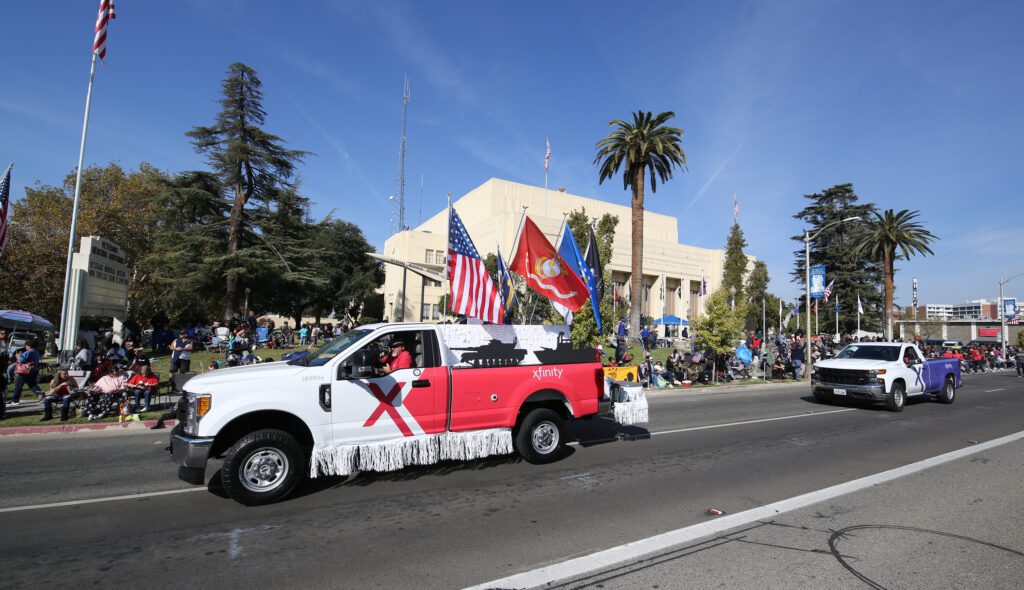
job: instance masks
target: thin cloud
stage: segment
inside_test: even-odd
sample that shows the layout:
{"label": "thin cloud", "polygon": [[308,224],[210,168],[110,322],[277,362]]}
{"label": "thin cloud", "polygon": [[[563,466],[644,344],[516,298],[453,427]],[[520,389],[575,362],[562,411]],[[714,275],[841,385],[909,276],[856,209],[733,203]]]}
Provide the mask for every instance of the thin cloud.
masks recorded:
{"label": "thin cloud", "polygon": [[358,165],[349,153],[342,141],[328,134],[324,128],[312,118],[302,106],[292,98],[288,97],[305,120],[330,144],[341,157],[345,163],[346,167],[351,174],[355,175],[376,198],[384,200],[383,196],[363,173]]}
{"label": "thin cloud", "polygon": [[742,141],[718,166],[713,173],[695,195],[682,211],[684,213],[688,210],[701,199],[707,190],[714,182],[730,162],[746,144],[749,138]]}
{"label": "thin cloud", "polygon": [[364,89],[358,84],[337,74],[333,69],[324,62],[311,58],[299,51],[287,46],[282,45],[279,55],[284,62],[302,72],[324,81],[344,95],[357,100],[363,100],[366,96]]}

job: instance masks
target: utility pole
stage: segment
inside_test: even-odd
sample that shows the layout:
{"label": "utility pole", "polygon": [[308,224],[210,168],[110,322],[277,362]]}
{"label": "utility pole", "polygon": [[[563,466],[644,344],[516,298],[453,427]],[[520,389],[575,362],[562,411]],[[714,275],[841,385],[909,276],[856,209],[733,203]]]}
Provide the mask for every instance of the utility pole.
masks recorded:
{"label": "utility pole", "polygon": [[404,81],[403,97],[402,120],[402,130],[400,142],[398,175],[397,182],[397,231],[402,231],[408,229],[405,216],[405,185],[406,183],[405,174],[407,132],[407,117],[408,107],[411,97],[409,79],[406,75]]}

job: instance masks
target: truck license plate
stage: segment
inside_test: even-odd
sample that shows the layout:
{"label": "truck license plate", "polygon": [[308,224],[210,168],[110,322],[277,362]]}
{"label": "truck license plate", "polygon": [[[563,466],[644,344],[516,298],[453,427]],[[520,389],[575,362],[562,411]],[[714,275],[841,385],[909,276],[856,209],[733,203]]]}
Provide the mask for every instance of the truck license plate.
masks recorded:
{"label": "truck license plate", "polygon": [[848,392],[844,389],[838,388],[834,388],[833,391],[834,395],[842,396],[846,396]]}

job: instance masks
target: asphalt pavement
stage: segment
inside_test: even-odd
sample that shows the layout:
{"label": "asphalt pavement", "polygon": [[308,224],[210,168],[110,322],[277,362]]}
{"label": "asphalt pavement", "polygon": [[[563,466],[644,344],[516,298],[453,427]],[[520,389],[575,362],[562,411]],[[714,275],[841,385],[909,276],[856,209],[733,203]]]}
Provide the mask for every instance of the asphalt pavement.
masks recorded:
{"label": "asphalt pavement", "polygon": [[[400,472],[314,480],[295,498],[269,507],[245,508],[224,497],[210,469],[210,486],[193,488],[179,482],[165,451],[167,431],[103,432],[2,437],[0,444],[0,547],[7,566],[0,587],[47,587],[122,583],[160,587],[180,586],[350,588],[461,588],[496,580],[709,521],[709,507],[735,514],[1024,430],[1024,381],[1008,373],[969,376],[954,405],[915,400],[899,415],[876,407],[819,405],[802,385],[717,392],[671,391],[651,394],[651,423],[642,427],[618,427],[604,418],[574,424],[571,433],[579,441],[563,461],[536,467],[511,457],[409,469]],[[741,587],[776,587],[855,587],[866,583],[830,557],[835,572],[809,578],[821,549],[819,535],[791,539],[770,531],[803,526],[808,517],[823,531],[867,524],[896,525],[959,535],[1022,551],[1024,538],[1018,518],[1021,475],[1018,446],[988,452],[989,463],[953,463],[885,484],[894,489],[885,502],[855,499],[883,487],[842,497],[827,524],[798,510],[743,534],[765,542],[733,542],[652,568],[624,571],[623,577],[595,582],[580,579],[572,587]],[[861,555],[864,538],[937,540],[897,529],[856,530],[841,539],[840,555]],[[1024,574],[1021,563],[994,548],[977,551],[977,561]],[[960,560],[930,559],[926,565],[951,570],[932,578],[951,583],[965,567]],[[889,555],[897,569],[913,568],[912,542]],[[870,580],[887,563],[882,548],[871,554]],[[881,579],[903,587],[922,587],[913,576]],[[789,542],[814,549],[809,553],[766,549]],[[946,491],[938,503],[924,492]],[[938,534],[940,547],[954,538]],[[991,505],[1001,517],[980,511]]]}

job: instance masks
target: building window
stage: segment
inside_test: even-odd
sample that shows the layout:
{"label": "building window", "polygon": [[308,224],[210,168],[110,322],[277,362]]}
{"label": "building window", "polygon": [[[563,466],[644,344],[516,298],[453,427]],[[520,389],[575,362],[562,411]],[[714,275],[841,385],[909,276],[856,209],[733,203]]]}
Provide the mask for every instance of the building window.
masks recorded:
{"label": "building window", "polygon": [[441,265],[446,264],[446,257],[444,251],[438,250],[436,253],[436,264]]}
{"label": "building window", "polygon": [[429,264],[433,263],[434,257],[434,250],[428,249],[426,249],[425,254],[425,263]]}

